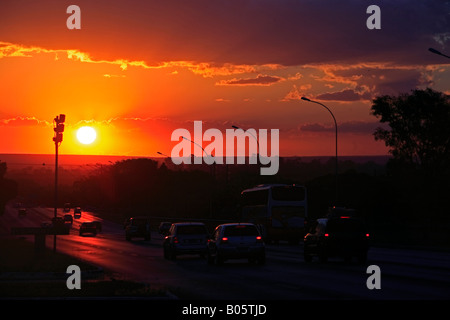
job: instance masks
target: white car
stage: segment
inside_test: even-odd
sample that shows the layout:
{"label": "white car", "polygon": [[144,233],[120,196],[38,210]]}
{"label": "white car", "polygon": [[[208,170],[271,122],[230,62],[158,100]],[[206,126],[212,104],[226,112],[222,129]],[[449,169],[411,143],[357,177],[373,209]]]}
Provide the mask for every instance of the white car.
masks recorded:
{"label": "white car", "polygon": [[206,245],[209,235],[207,228],[204,223],[196,222],[181,222],[172,224],[166,237],[163,242],[164,258],[174,260],[178,255],[185,254],[200,254],[200,256],[204,256],[206,252]]}
{"label": "white car", "polygon": [[251,262],[258,262],[258,264],[265,264],[266,257],[265,250],[265,245],[259,232],[255,225],[250,223],[230,223],[217,226],[212,236],[207,245],[207,255],[209,264],[221,264],[228,259],[247,259]]}

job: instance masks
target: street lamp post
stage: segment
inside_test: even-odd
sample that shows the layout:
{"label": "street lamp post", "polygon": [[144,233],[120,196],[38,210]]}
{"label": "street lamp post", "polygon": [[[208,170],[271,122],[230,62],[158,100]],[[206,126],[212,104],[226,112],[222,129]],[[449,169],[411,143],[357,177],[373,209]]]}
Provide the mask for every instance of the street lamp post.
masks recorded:
{"label": "street lamp post", "polygon": [[165,164],[168,158],[172,158],[166,154],[163,153],[158,151],[157,154],[158,154],[165,157],[165,158],[162,162],[162,164]]}
{"label": "street lamp post", "polygon": [[[255,140],[257,144],[258,149],[257,152],[257,156],[259,153],[259,143],[258,138],[249,131],[247,131]],[[239,130],[243,130],[243,131],[245,130],[237,126],[233,125],[232,124],[232,128]]]}
{"label": "street lamp post", "polygon": [[336,119],[334,115],[328,107],[321,103],[313,100],[311,100],[305,97],[301,97],[302,100],[318,104],[325,108],[331,115],[334,121],[335,125],[335,205],[337,205],[338,197],[338,128]]}
{"label": "street lamp post", "polygon": [[[55,143],[55,179],[54,202],[54,218],[55,218],[54,222],[56,222],[57,215],[58,199],[58,147],[62,142],[63,138],[65,115],[60,113],[59,118],[57,115],[54,119],[54,131],[55,133],[53,139]],[[54,242],[53,251],[56,252],[56,233],[54,236]]]}
{"label": "street lamp post", "polygon": [[[183,136],[182,137],[182,138],[188,141],[189,141],[194,144],[200,147],[203,150],[203,154],[204,153],[209,157],[211,157],[205,150],[201,145]],[[215,160],[214,163],[212,164],[215,164]],[[203,155],[202,156],[203,158]]]}
{"label": "street lamp post", "polygon": [[[213,187],[212,189],[214,194],[215,194],[216,182],[216,166],[215,168],[216,163],[214,159],[212,170],[210,170],[212,178]],[[207,153],[203,147],[199,144],[183,136],[182,137],[182,138],[200,147],[207,156],[212,158],[212,156]],[[213,215],[213,210],[214,212],[213,205],[213,196],[211,196],[210,203],[210,212],[211,218]]]}
{"label": "street lamp post", "polygon": [[[258,148],[258,155],[259,153],[259,143],[258,138],[249,131],[247,131],[255,140],[257,144]],[[245,130],[239,127],[238,126],[232,125],[232,128],[236,129],[240,130],[239,129],[244,131]]]}
{"label": "street lamp post", "polygon": [[433,48],[429,48],[428,50],[433,53],[447,58],[450,58],[450,56],[444,54],[437,50]]}
{"label": "street lamp post", "polygon": [[[212,158],[212,156],[208,154],[202,146],[194,141],[191,140],[183,136],[182,137],[182,138],[200,147],[206,155],[208,157]],[[213,180],[215,180],[216,170],[216,166],[215,168],[216,163],[215,160],[214,160],[212,168],[212,174]],[[203,158],[203,155],[202,156]]]}
{"label": "street lamp post", "polygon": [[[258,159],[259,155],[260,155],[260,150],[259,141],[257,137],[249,131],[247,131],[255,140],[257,144],[257,151],[256,158]],[[233,128],[237,130],[241,130],[243,131],[245,130],[237,126],[233,125],[232,125],[232,129]],[[249,163],[250,161],[250,141],[249,143]],[[227,166],[227,179],[228,177],[228,164]]]}
{"label": "street lamp post", "polygon": [[171,157],[163,153],[159,152],[156,153],[158,154],[166,157]]}

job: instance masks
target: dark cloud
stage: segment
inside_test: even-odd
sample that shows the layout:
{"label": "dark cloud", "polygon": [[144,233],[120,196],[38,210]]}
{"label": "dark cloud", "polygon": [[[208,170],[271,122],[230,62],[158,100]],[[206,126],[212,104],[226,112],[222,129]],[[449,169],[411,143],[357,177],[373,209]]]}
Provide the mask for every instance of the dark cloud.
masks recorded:
{"label": "dark cloud", "polygon": [[274,84],[283,80],[283,78],[275,76],[261,75],[259,75],[255,78],[248,78],[240,79],[224,80],[217,83],[215,84],[220,85],[235,85],[239,86],[256,85],[266,86]]}
{"label": "dark cloud", "polygon": [[346,89],[341,91],[337,92],[326,93],[318,95],[315,99],[322,100],[346,101],[372,100],[372,96],[369,92],[361,93],[355,92],[355,90],[350,89]]}
{"label": "dark cloud", "polygon": [[3,1],[0,5],[0,39],[28,45],[37,45],[54,49],[74,48],[91,54],[95,59],[107,59],[126,58],[130,60],[143,60],[151,64],[163,61],[213,61],[217,63],[298,65],[312,63],[336,62],[357,63],[363,61],[387,61],[397,64],[426,63],[445,63],[440,58],[427,52],[428,47],[434,46],[443,51],[449,48],[450,38],[447,33],[450,28],[450,2],[441,0],[419,1],[408,0],[396,1],[381,0],[376,3],[381,9],[381,30],[368,30],[366,26],[367,15],[366,10],[372,1],[350,0],[346,1],[272,0],[251,0],[229,1],[203,0],[141,1],[77,0],[82,13],[82,30],[69,32],[65,26],[67,2],[23,0],[19,5],[12,1]]}
{"label": "dark cloud", "polygon": [[390,63],[367,64],[363,63],[362,64],[342,66],[344,65],[330,65],[320,67],[325,75],[314,78],[317,80],[329,84],[345,85],[346,88],[338,91],[322,93],[315,98],[324,100],[347,101],[370,100],[379,95],[394,95],[407,92],[415,88],[432,86],[434,83],[434,79],[436,68],[432,66],[422,65],[394,66]]}

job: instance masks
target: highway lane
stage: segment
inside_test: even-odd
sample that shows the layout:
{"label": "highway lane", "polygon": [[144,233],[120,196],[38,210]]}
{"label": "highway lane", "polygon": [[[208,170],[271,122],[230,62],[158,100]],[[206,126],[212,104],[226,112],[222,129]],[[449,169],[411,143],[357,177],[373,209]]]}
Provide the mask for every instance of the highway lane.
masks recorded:
{"label": "highway lane", "polygon": [[[98,265],[122,277],[150,283],[154,285],[167,287],[182,298],[197,299],[293,300],[308,299],[400,299],[404,300],[417,299],[423,300],[450,299],[450,255],[446,252],[372,247],[369,252],[369,259],[365,265],[360,265],[355,262],[349,263],[333,258],[327,263],[312,262],[308,264],[303,261],[302,246],[290,246],[286,244],[267,245],[267,263],[263,266],[250,264],[245,261],[231,260],[220,266],[211,266],[197,256],[180,256],[174,261],[164,260],[162,249],[162,237],[154,231],[151,241],[138,240],[126,241],[122,225],[102,220],[91,213],[83,212],[81,219],[75,221],[70,235],[57,237],[57,250]],[[30,208],[27,217],[18,218],[16,209],[8,208],[5,216],[0,218],[3,233],[6,225],[15,226],[24,226],[39,225],[43,221],[48,221],[53,215],[53,210],[48,208]],[[103,227],[103,231],[96,236],[78,236],[78,228],[82,221],[101,220]],[[381,289],[368,290],[366,283],[368,278],[367,269],[368,265],[378,265],[381,271]],[[53,236],[47,238],[47,246],[53,247]]]}

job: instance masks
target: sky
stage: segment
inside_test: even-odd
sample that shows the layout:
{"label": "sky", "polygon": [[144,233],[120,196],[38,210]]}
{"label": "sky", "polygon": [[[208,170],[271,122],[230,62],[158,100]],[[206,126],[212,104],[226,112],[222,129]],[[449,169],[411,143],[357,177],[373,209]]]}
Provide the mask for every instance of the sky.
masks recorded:
{"label": "sky", "polygon": [[[318,156],[335,155],[335,130],[332,116],[320,105],[300,100],[304,96],[327,106],[335,116],[338,126],[339,155],[387,155],[388,150],[382,141],[375,141],[373,133],[380,124],[370,112],[373,98],[383,95],[397,95],[428,87],[450,94],[450,60],[427,51],[430,46],[450,56],[450,1],[376,1],[250,0],[80,1],[59,1],[1,0],[0,9],[0,153],[50,154],[54,152],[53,133],[53,119],[60,114],[66,114],[64,138],[58,151],[63,154],[157,156],[157,152],[169,155],[177,142],[170,139],[175,129],[183,128],[193,132],[195,121],[202,121],[203,129],[216,128],[224,132],[234,125],[245,129],[278,129],[280,156]],[[78,143],[75,130],[89,124],[97,130],[97,139],[90,146]],[[65,10],[74,3],[81,9],[81,29],[68,29],[66,22],[72,15]],[[375,3],[380,9],[380,29],[369,29],[366,24],[371,15],[366,9]]]}

